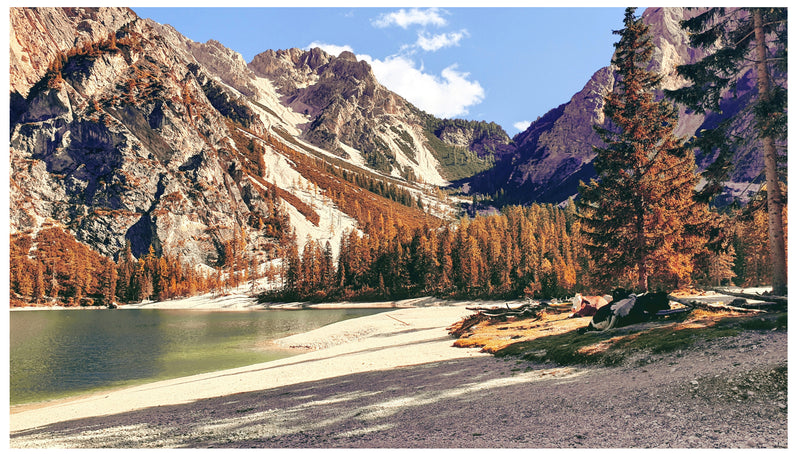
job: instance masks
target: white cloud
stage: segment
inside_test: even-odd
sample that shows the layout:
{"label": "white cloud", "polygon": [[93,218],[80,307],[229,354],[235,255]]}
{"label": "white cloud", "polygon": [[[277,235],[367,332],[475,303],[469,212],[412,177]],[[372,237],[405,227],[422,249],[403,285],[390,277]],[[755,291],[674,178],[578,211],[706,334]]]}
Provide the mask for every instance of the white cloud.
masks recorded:
{"label": "white cloud", "polygon": [[514,123],[513,126],[520,131],[524,131],[529,127],[532,122],[530,121],[520,121]]}
{"label": "white cloud", "polygon": [[462,31],[448,33],[438,34],[431,36],[423,32],[418,32],[418,38],[415,44],[426,51],[435,51],[446,47],[457,46],[462,38],[469,35],[466,30],[460,30]]}
{"label": "white cloud", "polygon": [[[438,117],[449,118],[466,115],[470,106],[481,103],[486,93],[480,83],[469,79],[470,73],[458,71],[456,63],[447,67],[438,75],[426,73],[422,63],[418,68],[408,55],[398,55],[377,59],[365,54],[359,54],[356,59],[366,61],[371,67],[378,81],[416,106]],[[315,41],[308,45],[306,49],[318,47],[332,55],[337,56],[343,51],[354,52],[351,46],[326,43]],[[453,39],[440,41],[450,43]]]}
{"label": "white cloud", "polygon": [[398,26],[406,29],[412,25],[420,25],[425,26],[430,25],[441,26],[446,25],[447,21],[442,17],[438,8],[429,8],[425,10],[421,10],[417,8],[413,8],[408,10],[404,9],[380,15],[378,18],[373,20],[372,23],[375,27],[383,28],[391,26]]}
{"label": "white cloud", "polygon": [[359,55],[358,58],[367,61],[371,66],[375,75],[379,82],[391,90],[397,93],[416,106],[437,117],[450,118],[467,114],[469,107],[479,103],[484,99],[484,91],[479,82],[469,80],[469,73],[457,71],[457,65],[452,65],[441,71],[440,75],[429,74],[424,72],[422,67],[417,68],[411,60],[402,56],[391,56],[383,60],[373,59],[367,55]]}
{"label": "white cloud", "polygon": [[340,56],[341,52],[346,51],[353,52],[352,46],[346,45],[338,45],[314,41],[307,46],[306,49],[312,49],[318,47],[327,53],[333,56]]}

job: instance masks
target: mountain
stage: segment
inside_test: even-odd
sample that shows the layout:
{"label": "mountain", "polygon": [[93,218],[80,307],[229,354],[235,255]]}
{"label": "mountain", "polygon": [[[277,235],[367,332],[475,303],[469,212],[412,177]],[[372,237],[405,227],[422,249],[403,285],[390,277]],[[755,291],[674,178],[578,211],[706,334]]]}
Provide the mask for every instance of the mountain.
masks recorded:
{"label": "mountain", "polygon": [[[299,129],[311,120],[281,103],[271,81],[252,72],[239,55],[215,42],[194,43],[170,28],[137,17],[131,10],[118,8],[11,8],[11,101],[11,200],[10,225],[12,234],[34,235],[51,225],[63,229],[104,256],[115,257],[128,241],[135,256],[145,255],[150,250],[205,267],[219,266],[231,245],[242,246],[246,254],[266,263],[295,238],[300,248],[308,241],[330,242],[335,252],[343,235],[369,216],[388,212],[412,224],[426,217],[420,206],[440,216],[450,208],[421,188],[361,166],[366,160],[359,150],[348,149],[350,160],[333,159],[346,145],[336,146],[329,152],[301,141]],[[411,172],[437,182],[444,182],[425,147],[409,153],[418,161]],[[332,127],[335,106],[327,106],[308,137],[318,142],[324,127]],[[313,52],[332,65],[354,66],[347,58],[339,59]],[[420,129],[395,122],[384,125],[388,132]],[[401,102],[400,98],[373,83],[372,89],[384,93],[386,102]],[[359,76],[370,76],[368,67]]]}
{"label": "mountain", "polygon": [[[135,257],[153,252],[178,258],[202,268],[220,267],[234,252],[264,263],[279,257],[293,244],[300,250],[310,241],[330,245],[335,256],[344,234],[382,219],[395,219],[410,227],[433,223],[458,211],[439,188],[452,185],[467,193],[495,194],[505,203],[561,202],[575,194],[578,182],[594,176],[592,146],[602,145],[592,127],[603,123],[603,98],[616,84],[612,68],[601,68],[572,100],[553,109],[512,139],[495,123],[435,118],[378,83],[369,65],[346,51],[335,57],[319,49],[265,50],[248,63],[241,55],[215,41],[195,43],[171,27],[141,18],[126,8],[10,8],[11,234],[32,236],[49,227],[59,228],[104,256],[115,258],[129,241]],[[651,27],[656,47],[652,68],[662,73],[669,88],[678,85],[674,67],[702,56],[689,46],[677,22],[691,13],[679,8],[646,9],[642,17]],[[740,149],[729,189],[743,189],[761,170],[761,159],[754,139]],[[721,117],[680,114],[679,134],[688,136],[719,121]],[[737,98],[728,99],[723,117],[749,104],[754,88],[744,82]]]}
{"label": "mountain", "polygon": [[364,162],[371,168],[391,175],[435,185],[444,185],[456,175],[463,174],[465,162],[484,162],[483,168],[489,167],[495,153],[511,147],[509,138],[498,125],[471,121],[449,122],[438,119],[418,109],[398,95],[379,84],[366,61],[358,61],[353,53],[345,51],[335,58],[316,48],[305,51],[297,49],[269,50],[255,56],[248,66],[256,75],[272,80],[284,104],[308,117],[308,123],[299,124],[304,139],[345,159]]}
{"label": "mountain", "polygon": [[[493,168],[460,182],[470,184],[475,191],[499,195],[501,203],[526,203],[535,202],[560,203],[577,194],[578,185],[581,180],[586,181],[596,175],[592,162],[595,156],[593,147],[604,145],[592,128],[596,125],[607,125],[603,114],[604,96],[615,88],[615,73],[611,67],[603,67],[595,73],[580,92],[576,93],[568,102],[551,110],[531,124],[528,129],[513,138],[515,152],[497,163]],[[641,19],[649,25],[655,49],[650,68],[663,76],[663,88],[672,89],[680,87],[682,83],[675,70],[678,65],[692,63],[703,57],[703,51],[690,47],[685,33],[681,30],[680,21],[697,14],[697,10],[682,8],[648,8],[642,13]],[[744,119],[738,129],[738,134],[747,139],[739,147],[734,158],[735,165],[720,203],[727,203],[741,195],[746,201],[758,188],[757,182],[763,166],[763,161],[756,138]],[[756,96],[755,74],[746,74],[735,98],[729,94],[723,104],[723,114],[694,115],[681,109],[676,135],[688,138],[751,105]],[[710,163],[698,155],[698,166],[701,170]]]}

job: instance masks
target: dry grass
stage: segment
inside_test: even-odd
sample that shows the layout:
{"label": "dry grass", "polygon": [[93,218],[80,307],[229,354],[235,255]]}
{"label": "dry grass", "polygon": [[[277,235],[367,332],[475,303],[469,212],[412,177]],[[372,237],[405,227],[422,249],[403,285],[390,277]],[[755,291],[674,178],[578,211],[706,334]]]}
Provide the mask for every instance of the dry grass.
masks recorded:
{"label": "dry grass", "polygon": [[561,313],[557,314],[546,314],[540,319],[509,320],[501,322],[489,320],[482,321],[455,341],[455,346],[469,348],[481,348],[483,352],[495,353],[511,344],[524,341],[531,341],[546,336],[574,331],[588,324],[589,318],[568,318],[569,313]]}
{"label": "dry grass", "polygon": [[[589,322],[589,318],[568,318],[568,313],[545,314],[541,319],[498,321],[484,320],[465,331],[455,341],[454,346],[476,348],[501,356],[518,356],[535,361],[551,362],[562,365],[575,364],[617,364],[634,351],[658,354],[691,347],[697,340],[733,336],[745,330],[787,329],[786,313],[754,314],[697,309],[671,318],[614,329],[604,332],[582,332]],[[450,327],[454,332],[466,319]]]}

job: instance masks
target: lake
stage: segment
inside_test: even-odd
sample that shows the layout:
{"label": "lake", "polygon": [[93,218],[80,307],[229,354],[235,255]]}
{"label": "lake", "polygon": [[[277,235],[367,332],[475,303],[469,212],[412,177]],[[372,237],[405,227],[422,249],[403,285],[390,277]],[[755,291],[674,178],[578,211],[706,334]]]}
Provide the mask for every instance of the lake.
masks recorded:
{"label": "lake", "polygon": [[10,312],[10,401],[12,405],[55,399],[110,388],[143,383],[265,362],[291,356],[297,353],[271,345],[272,340],[313,329],[342,320],[378,313],[387,309],[202,311],[147,309],[135,310],[68,310],[14,311]]}

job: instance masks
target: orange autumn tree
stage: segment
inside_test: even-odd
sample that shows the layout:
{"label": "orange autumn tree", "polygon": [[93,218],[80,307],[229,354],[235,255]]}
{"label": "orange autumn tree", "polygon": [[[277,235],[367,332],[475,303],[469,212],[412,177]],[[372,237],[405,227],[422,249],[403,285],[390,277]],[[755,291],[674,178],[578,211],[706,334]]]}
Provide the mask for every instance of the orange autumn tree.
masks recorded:
{"label": "orange autumn tree", "polygon": [[655,101],[656,90],[660,87],[661,76],[646,70],[653,53],[648,27],[634,15],[635,8],[627,8],[624,21],[625,28],[614,32],[620,36],[612,62],[619,77],[618,87],[606,96],[604,112],[611,125],[607,128],[598,127],[597,131],[606,144],[605,148],[595,148],[597,157],[594,163],[599,178],[581,186],[582,223],[599,280],[607,284],[634,285],[638,291],[649,291],[654,278],[662,285],[674,286],[686,283],[692,271],[694,256],[706,246],[702,225],[707,222],[708,208],[694,200],[694,189],[697,183],[694,158],[690,150],[673,134],[677,124],[677,112],[673,105],[665,101]]}

